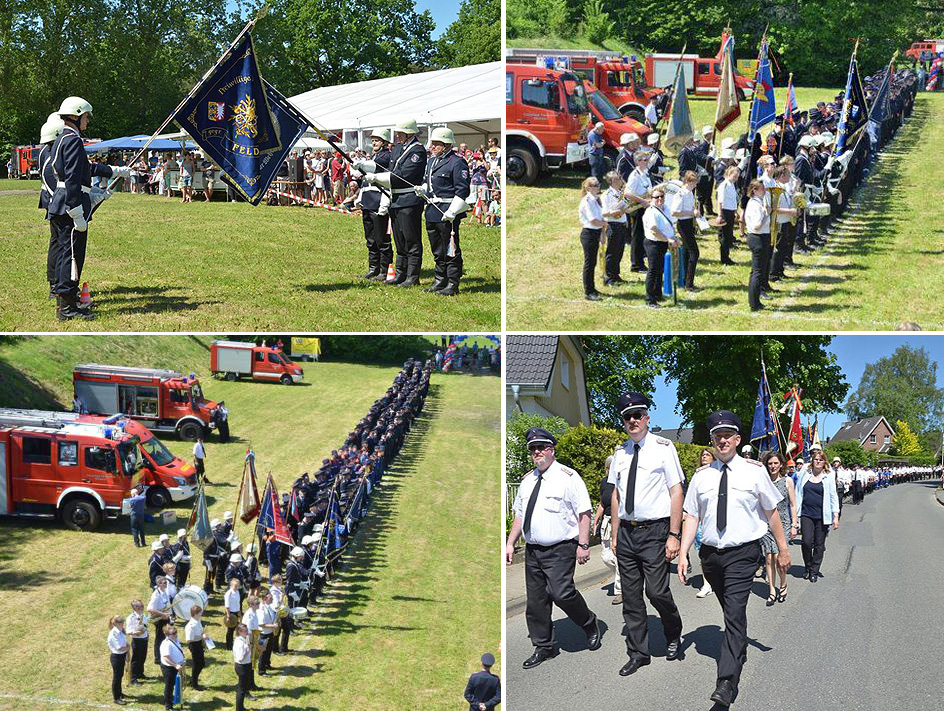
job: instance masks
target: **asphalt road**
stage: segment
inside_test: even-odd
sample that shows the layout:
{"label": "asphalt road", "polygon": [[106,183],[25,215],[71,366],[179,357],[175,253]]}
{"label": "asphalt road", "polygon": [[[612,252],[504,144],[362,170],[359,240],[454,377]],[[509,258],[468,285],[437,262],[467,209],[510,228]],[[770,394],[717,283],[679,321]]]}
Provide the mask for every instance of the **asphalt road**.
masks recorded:
{"label": "asphalt road", "polygon": [[[791,548],[792,563],[786,603],[765,607],[768,585],[758,578],[748,606],[748,656],[734,707],[744,709],[873,711],[936,711],[944,706],[944,640],[941,603],[944,586],[944,508],[935,500],[936,481],[898,485],[870,494],[860,506],[845,505],[839,529],[829,533],[822,571],[825,577],[813,584],[801,579],[802,557],[798,540]],[[715,595],[696,600],[696,587],[680,585],[672,565],[672,592],[683,619],[682,660],[665,661],[666,644],[658,615],[648,606],[652,664],[625,678],[617,670],[627,661],[621,607],[611,605],[611,584],[582,591],[604,628],[602,648],[588,652],[584,634],[555,608],[554,619],[560,655],[529,671],[520,666],[532,651],[523,613],[507,619],[506,708],[515,711],[588,708],[665,710],[717,708],[708,698],[714,688],[723,621]],[[696,567],[694,583],[702,584]]]}

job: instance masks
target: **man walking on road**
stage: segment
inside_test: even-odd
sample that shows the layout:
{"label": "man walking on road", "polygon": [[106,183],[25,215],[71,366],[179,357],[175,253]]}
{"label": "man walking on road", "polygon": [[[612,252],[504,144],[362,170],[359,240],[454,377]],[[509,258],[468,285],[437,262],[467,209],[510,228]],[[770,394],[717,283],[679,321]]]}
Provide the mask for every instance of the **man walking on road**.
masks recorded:
{"label": "man walking on road", "polygon": [[527,599],[526,620],[534,652],[523,664],[524,669],[530,669],[557,655],[552,620],[552,605],[556,603],[586,634],[590,651],[601,646],[601,633],[597,617],[589,609],[583,597],[576,589],[574,578],[575,561],[581,565],[589,561],[589,545],[591,502],[585,485],[578,473],[554,460],[556,439],[543,428],[530,428],[525,436],[535,468],[521,482],[513,505],[515,516],[506,544],[506,563],[511,566],[516,541],[523,534],[526,542],[525,567]]}

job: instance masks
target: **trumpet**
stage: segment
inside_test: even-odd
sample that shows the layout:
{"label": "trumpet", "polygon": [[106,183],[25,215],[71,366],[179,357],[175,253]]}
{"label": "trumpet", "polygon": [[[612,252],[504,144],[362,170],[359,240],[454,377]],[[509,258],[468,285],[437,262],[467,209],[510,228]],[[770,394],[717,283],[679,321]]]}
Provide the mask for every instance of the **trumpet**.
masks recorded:
{"label": "trumpet", "polygon": [[777,212],[781,195],[785,192],[785,188],[773,187],[769,189],[770,195],[770,201],[771,208],[770,211],[770,224],[771,246],[772,250],[775,246],[778,232]]}

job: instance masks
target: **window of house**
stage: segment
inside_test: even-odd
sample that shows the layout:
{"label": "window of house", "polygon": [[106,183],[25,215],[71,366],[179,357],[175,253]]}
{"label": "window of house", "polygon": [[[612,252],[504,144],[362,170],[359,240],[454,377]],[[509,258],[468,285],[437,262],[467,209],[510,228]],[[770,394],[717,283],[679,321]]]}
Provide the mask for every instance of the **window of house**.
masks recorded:
{"label": "window of house", "polygon": [[885,436],[884,434],[884,444],[889,444],[890,442],[890,435],[886,434]]}
{"label": "window of house", "polygon": [[562,354],[561,359],[561,383],[566,389],[570,389],[570,361],[568,357]]}
{"label": "window of house", "polygon": [[875,434],[871,434],[869,438],[869,440],[871,444],[875,444],[876,442],[876,436]]}

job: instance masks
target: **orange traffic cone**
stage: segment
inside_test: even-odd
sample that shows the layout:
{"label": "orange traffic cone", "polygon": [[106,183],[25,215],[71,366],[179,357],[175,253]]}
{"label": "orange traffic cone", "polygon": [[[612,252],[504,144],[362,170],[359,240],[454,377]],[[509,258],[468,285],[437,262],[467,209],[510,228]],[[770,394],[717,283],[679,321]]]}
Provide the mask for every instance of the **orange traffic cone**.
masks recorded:
{"label": "orange traffic cone", "polygon": [[79,301],[80,306],[85,306],[90,305],[92,301],[88,284],[87,282],[84,282],[81,289]]}
{"label": "orange traffic cone", "polygon": [[395,268],[392,262],[388,267],[386,278],[386,282],[391,282],[396,280],[396,275]]}

